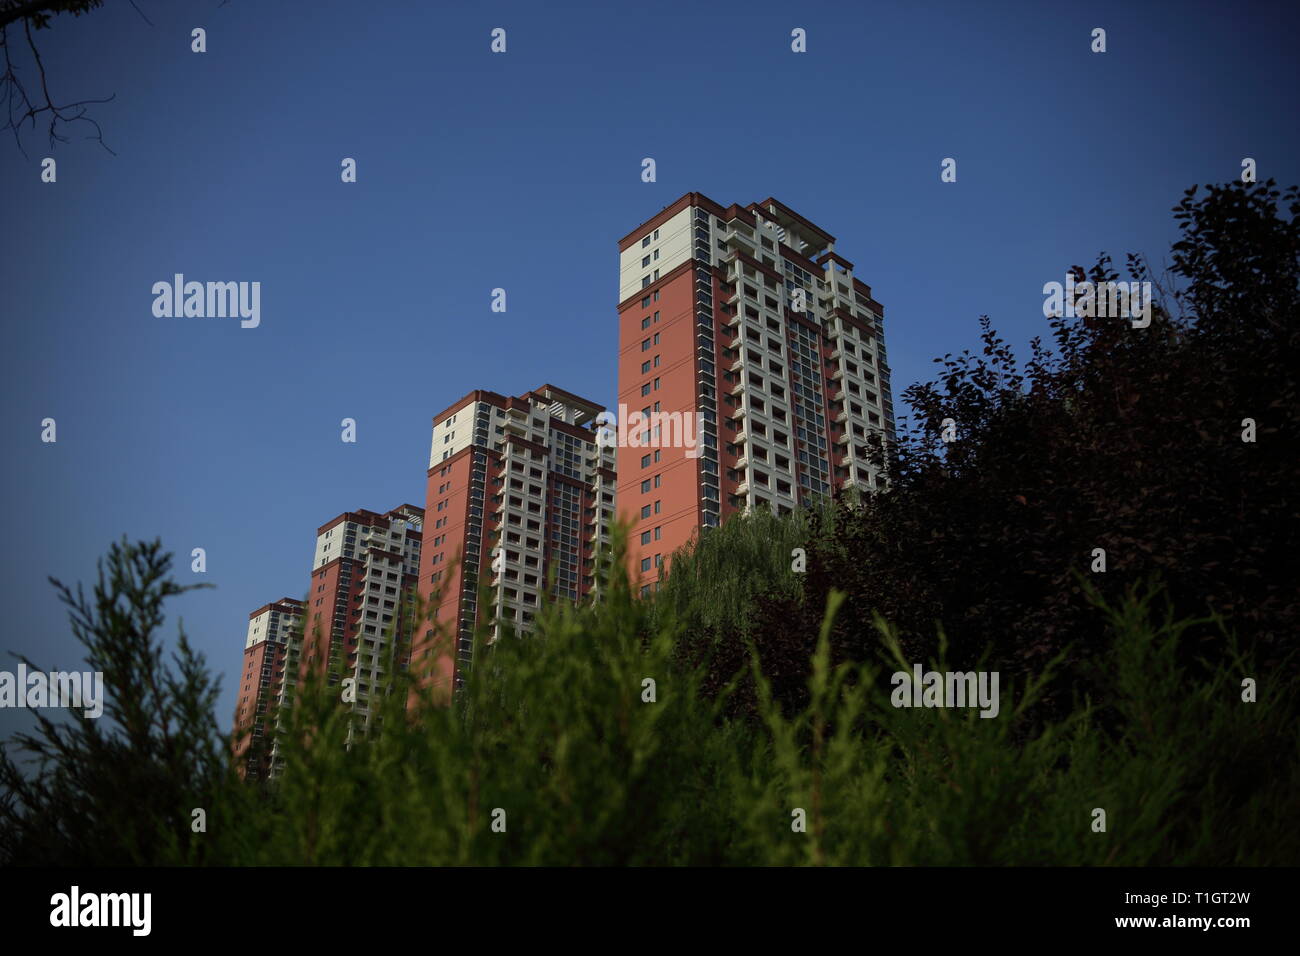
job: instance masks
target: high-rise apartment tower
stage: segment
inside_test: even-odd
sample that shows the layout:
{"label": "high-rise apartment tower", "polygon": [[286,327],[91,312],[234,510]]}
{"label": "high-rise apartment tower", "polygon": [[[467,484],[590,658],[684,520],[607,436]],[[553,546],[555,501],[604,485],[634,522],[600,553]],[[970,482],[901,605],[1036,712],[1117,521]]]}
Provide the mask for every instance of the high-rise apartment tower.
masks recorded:
{"label": "high-rise apartment tower", "polygon": [[414,618],[402,601],[414,593],[421,556],[424,510],[410,504],[382,514],[364,510],[343,513],[318,529],[309,590],[305,610],[299,680],[313,672],[329,674],[330,683],[351,679],[353,683],[339,696],[358,718],[353,732],[364,730],[372,716],[371,697],[383,684],[391,669],[407,665]]}
{"label": "high-rise apartment tower", "polygon": [[763,506],[784,514],[818,496],[849,488],[876,489],[884,478],[868,459],[867,438],[874,433],[893,440],[894,416],[883,328],[883,310],[850,262],[835,251],[835,237],[774,198],[751,204],[724,206],[694,191],[682,197],[620,239],[618,403],[626,420],[656,422],[655,414],[698,417],[701,433],[693,449],[661,432],[659,444],[620,440],[617,459],[619,515],[633,523],[629,567],[644,593],[657,587],[670,554],[703,528],[715,527],[731,514]]}
{"label": "high-rise apartment tower", "polygon": [[271,748],[273,738],[271,716],[296,681],[297,656],[300,647],[303,606],[301,601],[286,597],[261,607],[250,613],[232,737],[232,741],[240,772],[243,776],[263,778],[269,775],[272,764]]}
{"label": "high-rise apartment tower", "polygon": [[[597,422],[602,406],[549,384],[515,397],[476,389],[434,417],[426,499],[426,537],[419,568],[419,592],[431,605],[442,630],[420,624],[413,642],[411,667],[420,687],[433,687],[436,697],[446,701],[471,662],[475,629],[481,623],[498,635],[503,621],[526,633],[545,592],[560,600],[583,600],[597,587],[597,560],[608,539],[614,511],[615,449],[597,444]],[[480,607],[480,587],[489,588],[488,605]]]}

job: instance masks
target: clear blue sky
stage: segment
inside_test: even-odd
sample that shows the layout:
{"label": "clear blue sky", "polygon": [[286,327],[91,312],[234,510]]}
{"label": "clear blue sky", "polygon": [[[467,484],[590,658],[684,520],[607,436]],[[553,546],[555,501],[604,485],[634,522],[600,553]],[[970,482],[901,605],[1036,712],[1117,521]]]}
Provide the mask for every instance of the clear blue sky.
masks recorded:
{"label": "clear blue sky", "polygon": [[[1226,3],[651,3],[376,4],[191,0],[137,0],[153,27],[120,0],[77,20],[64,16],[40,38],[55,98],[117,97],[93,110],[116,157],[81,139],[50,151],[41,135],[26,135],[27,158],[0,138],[0,289],[3,482],[11,535],[0,559],[6,613],[0,649],[24,652],[48,668],[76,669],[81,660],[45,576],[90,580],[96,558],[119,536],[162,537],[187,581],[191,548],[206,548],[211,589],[174,602],[192,638],[225,682],[219,713],[229,727],[248,611],[272,599],[306,592],[315,528],[343,510],[423,503],[431,416],[474,387],[516,393],[546,381],[610,404],[615,397],[617,239],[688,190],[742,205],[773,195],[830,231],[883,305],[896,391],[930,374],[932,357],[973,345],[983,312],[1019,347],[1043,329],[1041,285],[1104,251],[1165,256],[1174,231],[1170,210],[1187,185],[1235,179],[1246,155],[1281,183],[1298,183],[1294,4]],[[179,272],[192,279],[261,281],[261,328],[242,330],[236,321],[153,317],[151,284]],[[507,54],[488,53],[491,28],[508,30]],[[341,158],[358,159],[359,183],[340,183]],[[58,159],[58,184],[39,182],[39,161]],[[339,441],[341,418],[358,420],[358,444]],[[489,312],[491,288],[508,290],[508,313]],[[808,30],[808,54],[789,52],[792,28]],[[942,158],[958,159],[958,183],[939,182]],[[189,52],[192,27],[207,29],[208,53]],[[58,420],[58,444],[40,443],[42,418]],[[1089,33],[1106,28],[1109,52],[1091,54]],[[657,159],[658,183],[640,182],[640,160]],[[0,737],[23,721],[0,711]]]}

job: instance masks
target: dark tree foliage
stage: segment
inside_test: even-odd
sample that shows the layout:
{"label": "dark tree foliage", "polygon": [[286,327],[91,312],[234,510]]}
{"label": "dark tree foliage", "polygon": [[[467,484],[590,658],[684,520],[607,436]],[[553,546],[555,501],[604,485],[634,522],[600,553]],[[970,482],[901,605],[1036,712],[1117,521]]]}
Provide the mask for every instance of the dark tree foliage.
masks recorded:
{"label": "dark tree foliage", "polygon": [[66,12],[78,16],[103,6],[103,0],[0,0],[0,27],[26,19],[34,29],[45,29],[49,27],[51,19],[58,14]]}
{"label": "dark tree foliage", "polygon": [[[1023,369],[985,316],[980,320],[982,351],[943,356],[938,379],[905,390],[915,420],[888,454],[893,488],[854,507],[844,502],[834,522],[813,521],[803,599],[759,599],[752,639],[772,663],[774,684],[794,706],[806,699],[801,662],[806,660],[830,588],[848,592],[832,644],[835,659],[860,659],[877,614],[895,624],[911,660],[931,660],[941,631],[947,636],[949,662],[969,667],[984,651],[1003,670],[1033,672],[1067,649],[1067,664],[1087,660],[1100,646],[1099,623],[1085,592],[1085,581],[1111,602],[1139,581],[1161,581],[1177,614],[1224,617],[1267,666],[1277,663],[1300,622],[1295,543],[1300,540],[1297,470],[1298,278],[1300,274],[1300,201],[1296,187],[1281,194],[1272,183],[1188,189],[1174,213],[1181,230],[1168,275],[1156,278],[1139,258],[1129,256],[1130,275],[1158,290],[1149,328],[1135,328],[1128,319],[1048,319],[1050,346],[1035,338]],[[1185,644],[1188,655],[1222,653],[1223,627],[1207,621]],[[1093,281],[1119,278],[1104,255],[1087,277]],[[943,420],[956,423],[957,441],[942,441]],[[1096,548],[1105,549],[1106,573],[1092,571]],[[743,639],[733,634],[727,662],[738,656]],[[1255,441],[1243,441],[1246,418],[1254,421]]]}

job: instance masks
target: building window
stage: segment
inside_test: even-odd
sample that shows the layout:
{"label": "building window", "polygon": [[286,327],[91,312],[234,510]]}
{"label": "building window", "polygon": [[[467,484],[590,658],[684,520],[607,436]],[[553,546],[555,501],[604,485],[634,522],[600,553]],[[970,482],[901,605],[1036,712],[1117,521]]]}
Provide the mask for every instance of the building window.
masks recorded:
{"label": "building window", "polygon": [[646,572],[650,570],[651,563],[651,559],[648,557],[642,559],[641,564],[641,571]]}
{"label": "building window", "polygon": [[648,235],[642,239],[642,248],[648,247],[651,242],[651,237],[652,236]]}
{"label": "building window", "polygon": [[647,317],[643,319],[641,325],[642,330],[647,329],[651,323],[650,319],[651,318]]}
{"label": "building window", "polygon": [[645,396],[649,394],[651,390],[650,382],[642,385],[641,395]]}
{"label": "building window", "polygon": [[641,467],[643,468],[648,467],[651,462],[651,456],[648,454],[642,457],[641,462]]}
{"label": "building window", "polygon": [[660,356],[656,355],[653,360],[653,367],[657,368],[660,364]]}
{"label": "building window", "polygon": [[649,360],[648,360],[642,364],[641,370],[642,374],[648,373],[651,369],[651,364]]}
{"label": "building window", "polygon": [[651,532],[647,531],[641,534],[640,543],[644,545],[650,543],[651,537]]}
{"label": "building window", "polygon": [[648,493],[651,489],[651,483],[650,479],[646,479],[641,482],[641,493]]}
{"label": "building window", "polygon": [[651,514],[651,505],[644,505],[641,509],[641,519],[648,518]]}
{"label": "building window", "polygon": [[642,260],[642,268],[648,267],[651,263],[651,256],[645,256]]}
{"label": "building window", "polygon": [[651,346],[651,339],[647,339],[642,341],[641,346],[641,351],[647,351]]}

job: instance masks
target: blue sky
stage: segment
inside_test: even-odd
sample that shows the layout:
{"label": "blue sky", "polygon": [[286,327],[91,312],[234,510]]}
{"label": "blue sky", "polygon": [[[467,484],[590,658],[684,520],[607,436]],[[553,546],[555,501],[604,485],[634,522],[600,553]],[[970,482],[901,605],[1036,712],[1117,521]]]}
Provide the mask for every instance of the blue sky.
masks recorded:
{"label": "blue sky", "polygon": [[[359,15],[357,4],[136,0],[152,27],[122,2],[76,20],[63,16],[39,40],[56,99],[116,97],[92,110],[116,156],[81,138],[51,150],[40,133],[24,135],[27,156],[0,138],[0,290],[3,481],[12,536],[0,559],[6,618],[0,644],[51,668],[76,669],[81,659],[45,576],[87,581],[111,540],[158,537],[179,556],[178,578],[217,585],[174,602],[173,610],[225,684],[219,713],[228,728],[249,610],[306,591],[315,528],[343,510],[423,503],[431,416],[474,387],[516,393],[547,381],[608,404],[615,398],[617,239],[688,190],[742,205],[773,195],[828,230],[883,305],[895,390],[931,375],[933,357],[974,345],[982,312],[1018,347],[1043,330],[1041,286],[1104,251],[1165,257],[1175,233],[1170,210],[1188,185],[1234,179],[1246,155],[1282,184],[1298,183],[1294,5],[1243,3],[654,3],[382,4]],[[241,330],[237,320],[154,318],[150,286],[179,272],[191,279],[261,281],[261,327]],[[507,29],[508,53],[489,53],[491,28]],[[357,158],[358,183],[340,183],[341,158]],[[208,573],[189,573],[191,548],[206,548]],[[40,159],[58,160],[58,183],[40,183]],[[793,28],[808,30],[808,54],[789,52]],[[41,444],[40,421],[57,419],[58,444]],[[206,28],[208,53],[190,52],[190,29]],[[358,443],[339,441],[342,418],[358,420]],[[26,721],[21,713],[1,711],[0,737]],[[958,159],[957,183],[939,182],[943,158]],[[508,312],[489,311],[492,288],[508,290]],[[1106,28],[1108,52],[1090,53],[1090,31]],[[656,158],[658,182],[640,182],[640,161]]]}

